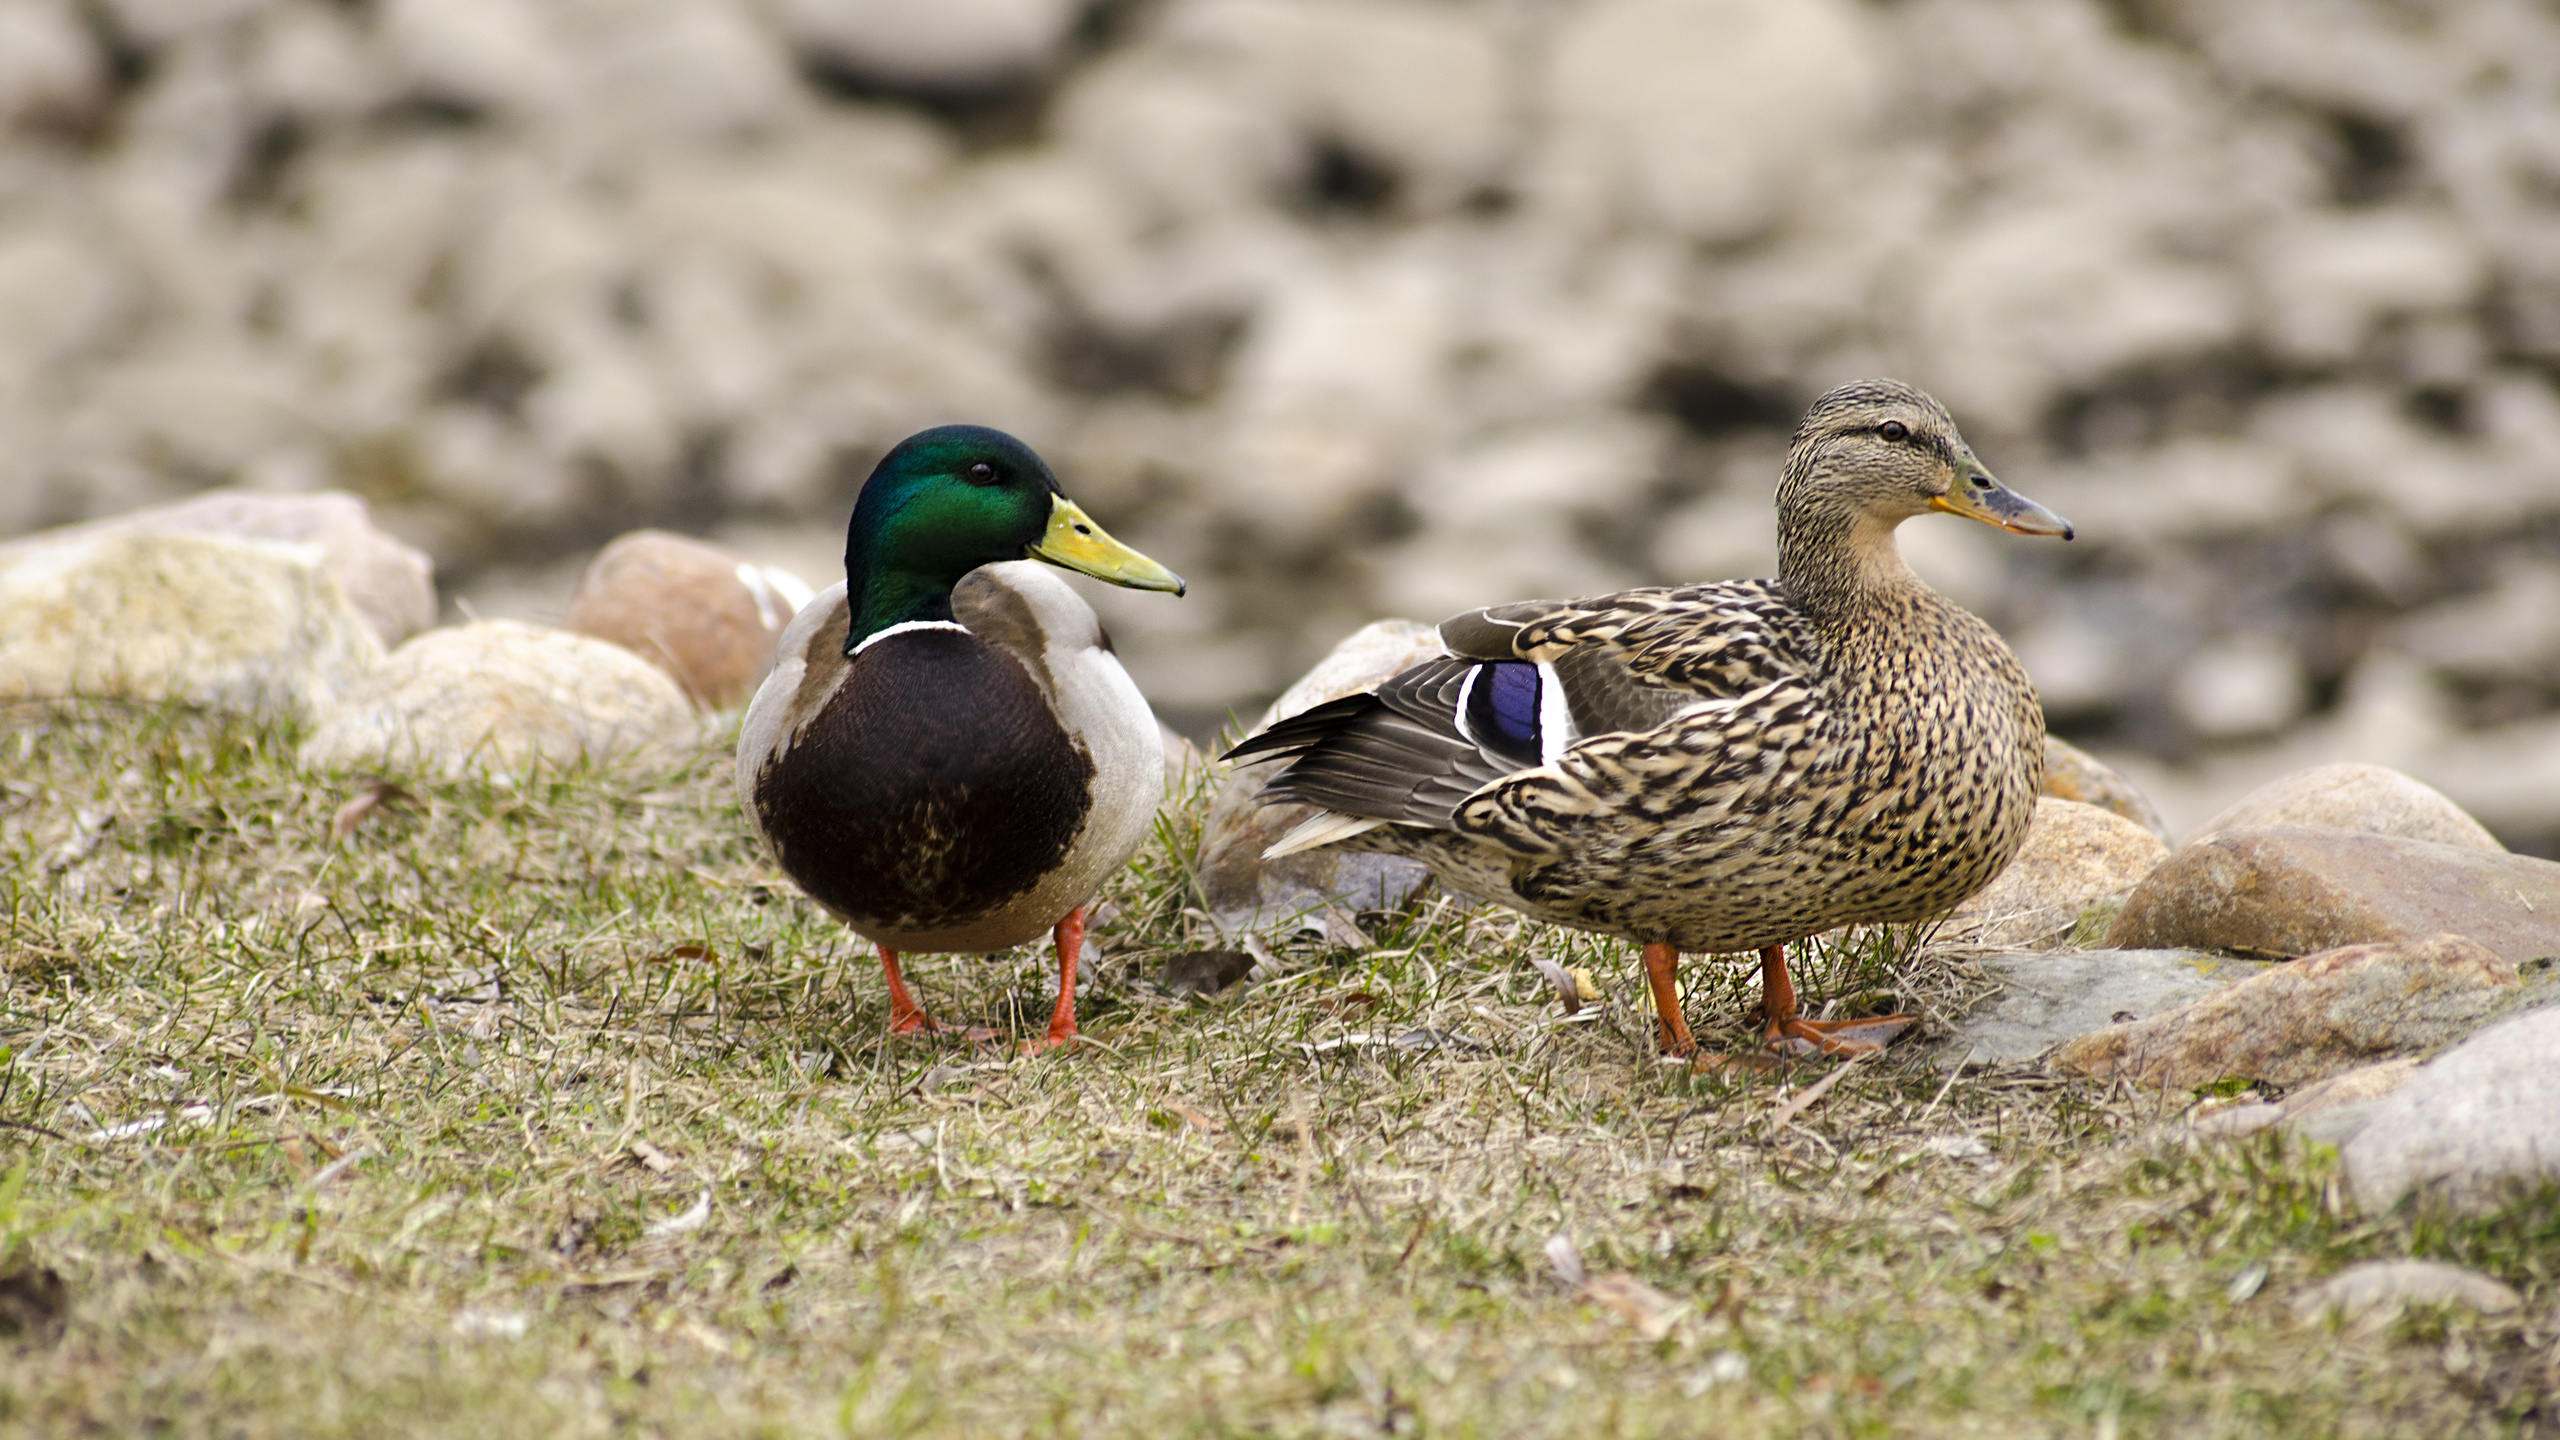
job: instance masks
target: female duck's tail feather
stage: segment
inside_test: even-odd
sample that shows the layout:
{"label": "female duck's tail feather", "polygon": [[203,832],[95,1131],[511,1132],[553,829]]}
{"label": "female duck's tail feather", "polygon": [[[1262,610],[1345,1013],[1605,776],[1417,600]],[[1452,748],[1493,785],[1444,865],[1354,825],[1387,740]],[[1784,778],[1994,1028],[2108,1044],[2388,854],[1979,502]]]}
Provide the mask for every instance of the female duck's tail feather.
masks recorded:
{"label": "female duck's tail feather", "polygon": [[1318,811],[1262,852],[1262,859],[1269,860],[1348,839],[1386,824],[1384,820],[1347,815],[1331,811]]}

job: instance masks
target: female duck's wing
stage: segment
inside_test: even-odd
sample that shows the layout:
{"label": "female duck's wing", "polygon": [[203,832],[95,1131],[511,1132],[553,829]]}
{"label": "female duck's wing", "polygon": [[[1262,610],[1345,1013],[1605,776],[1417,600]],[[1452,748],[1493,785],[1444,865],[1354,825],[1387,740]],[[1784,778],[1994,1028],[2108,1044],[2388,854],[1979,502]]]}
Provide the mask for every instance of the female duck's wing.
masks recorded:
{"label": "female duck's wing", "polygon": [[1750,580],[1633,590],[1581,600],[1527,602],[1471,612],[1444,623],[1441,634],[1452,653],[1493,661],[1517,660],[1552,666],[1576,737],[1650,729],[1700,701],[1739,698],[1775,680],[1810,673],[1820,640],[1774,580]]}
{"label": "female duck's wing", "polygon": [[1265,802],[1294,801],[1380,822],[1456,828],[1458,811],[1467,798],[1517,772],[1554,765],[1598,737],[1655,731],[1683,714],[1807,674],[1815,638],[1773,582],[1749,581],[1625,592],[1575,601],[1533,601],[1469,612],[1444,623],[1440,633],[1452,656],[1403,671],[1371,694],[1346,697],[1284,720],[1230,752],[1231,758],[1288,757],[1294,762],[1263,789]]}

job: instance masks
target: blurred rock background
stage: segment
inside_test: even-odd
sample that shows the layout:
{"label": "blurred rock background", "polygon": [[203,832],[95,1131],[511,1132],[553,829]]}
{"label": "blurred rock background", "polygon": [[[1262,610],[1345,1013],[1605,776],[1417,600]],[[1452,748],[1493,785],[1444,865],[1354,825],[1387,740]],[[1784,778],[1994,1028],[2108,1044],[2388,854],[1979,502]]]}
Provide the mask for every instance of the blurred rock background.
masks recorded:
{"label": "blurred rock background", "polygon": [[2560,15],[2531,0],[2111,0],[0,0],[0,535],[117,512],[212,486],[351,490],[435,559],[448,608],[556,622],[595,547],[641,525],[699,534],[830,584],[853,491],[881,450],[921,425],[975,419],[1024,435],[1113,530],[1193,579],[1185,602],[1088,587],[1166,718],[1194,734],[1259,705],[1358,622],[1532,595],[1768,571],[1774,469],[1798,408],[1833,381],[1890,372],[1934,389],[2002,477],[2080,524],[2068,548],[1937,519],[1904,530],[1915,565],[2010,634],[2039,680],[2056,730],[2127,766],[2182,829],[2266,776],[2331,758],[2391,764],[2441,787],[2519,849],[2560,851]]}

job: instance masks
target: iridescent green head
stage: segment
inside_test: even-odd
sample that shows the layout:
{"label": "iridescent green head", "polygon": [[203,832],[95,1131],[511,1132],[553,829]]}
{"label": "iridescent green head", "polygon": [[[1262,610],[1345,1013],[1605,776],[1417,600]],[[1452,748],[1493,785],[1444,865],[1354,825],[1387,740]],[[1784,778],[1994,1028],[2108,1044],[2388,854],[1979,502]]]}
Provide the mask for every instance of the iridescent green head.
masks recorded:
{"label": "iridescent green head", "polygon": [[846,569],[853,620],[845,645],[848,653],[877,631],[910,621],[952,620],[951,590],[966,574],[985,564],[1031,557],[1133,588],[1184,593],[1183,580],[1161,565],[1112,539],[1063,494],[1053,472],[1029,447],[1005,433],[980,426],[954,425],[925,430],[903,441],[882,458],[860,492],[847,535]]}

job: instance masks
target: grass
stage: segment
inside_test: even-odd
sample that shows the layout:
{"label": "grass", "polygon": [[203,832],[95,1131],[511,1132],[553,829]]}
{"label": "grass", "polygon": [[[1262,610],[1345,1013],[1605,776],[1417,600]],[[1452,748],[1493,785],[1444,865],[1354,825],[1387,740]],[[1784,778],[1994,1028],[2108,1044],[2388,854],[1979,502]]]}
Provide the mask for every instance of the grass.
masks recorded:
{"label": "grass", "polygon": [[[1911,1044],[1851,1068],[1695,1077],[1653,1061],[1632,948],[1438,900],[1369,922],[1369,949],[1277,942],[1268,980],[1209,1002],[1172,1000],[1151,982],[1167,954],[1215,943],[1187,880],[1204,797],[1181,795],[1097,927],[1080,1053],[1031,1058],[943,1037],[893,1042],[872,956],[774,873],[743,835],[720,753],[671,774],[588,773],[388,791],[292,768],[292,736],[186,712],[16,706],[0,740],[0,1430],[21,1434],[1348,1435],[2549,1435],[2560,1428],[2560,1204],[2546,1196],[2485,1220],[2349,1212],[2330,1152],[2269,1134],[2214,1146],[2187,1139],[2159,1100],[2013,1071],[1943,1080]],[[2457,1259],[2523,1290],[2521,1314],[2414,1313],[2379,1326],[2297,1325],[2287,1299],[2347,1262],[2408,1254]],[[1044,954],[918,958],[909,972],[940,1019],[1032,1035],[1046,1019]],[[1962,1003],[1961,971],[1886,935],[1807,967],[1815,998],[1887,988],[1939,1011]],[[1741,1044],[1748,968],[1692,962],[1690,1012],[1708,1043]],[[1589,968],[1610,998],[1567,1017],[1530,957]],[[1585,1291],[1558,1276],[1559,1235],[1596,1281]],[[1424,1031],[1436,1046],[1324,1042]]]}

